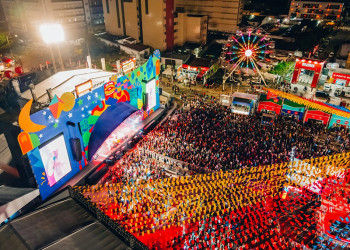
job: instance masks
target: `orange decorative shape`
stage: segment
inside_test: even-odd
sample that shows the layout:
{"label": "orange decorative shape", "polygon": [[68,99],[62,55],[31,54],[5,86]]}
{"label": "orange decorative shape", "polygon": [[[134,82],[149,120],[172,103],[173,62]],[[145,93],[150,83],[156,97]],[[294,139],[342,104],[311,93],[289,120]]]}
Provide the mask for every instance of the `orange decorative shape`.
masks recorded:
{"label": "orange decorative shape", "polygon": [[158,59],[156,62],[156,75],[159,75],[160,73],[160,63]]}
{"label": "orange decorative shape", "polygon": [[24,155],[28,152],[32,150],[33,148],[33,147],[29,134],[25,132],[21,132],[18,136],[18,141],[23,154]]}
{"label": "orange decorative shape", "polygon": [[61,99],[64,104],[63,109],[62,107],[63,111],[67,112],[71,110],[74,107],[75,103],[75,97],[73,93],[69,92],[64,92],[66,93],[63,93],[60,99]]}
{"label": "orange decorative shape", "polygon": [[22,109],[19,115],[18,122],[21,129],[28,133],[32,133],[37,132],[45,128],[46,128],[46,126],[37,124],[32,122],[30,118],[30,112],[33,100],[32,98],[30,101],[28,101]]}

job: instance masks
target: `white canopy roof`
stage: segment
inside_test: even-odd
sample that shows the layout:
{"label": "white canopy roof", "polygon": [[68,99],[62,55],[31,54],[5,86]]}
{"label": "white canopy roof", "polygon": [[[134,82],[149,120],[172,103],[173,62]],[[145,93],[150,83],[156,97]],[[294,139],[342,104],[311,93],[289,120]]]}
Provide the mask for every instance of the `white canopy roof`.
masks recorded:
{"label": "white canopy roof", "polygon": [[[117,74],[116,72],[108,72],[96,69],[84,68],[86,69],[82,69],[67,71],[59,72],[41,82],[35,86],[34,92],[37,97],[39,102],[44,102],[48,100],[48,98],[46,90],[51,88],[53,95],[61,96],[65,92],[73,92],[76,85],[83,83],[91,79],[93,85],[97,84],[101,82],[107,82],[111,76]],[[32,95],[29,89],[21,94],[22,97],[28,99],[32,99]]]}

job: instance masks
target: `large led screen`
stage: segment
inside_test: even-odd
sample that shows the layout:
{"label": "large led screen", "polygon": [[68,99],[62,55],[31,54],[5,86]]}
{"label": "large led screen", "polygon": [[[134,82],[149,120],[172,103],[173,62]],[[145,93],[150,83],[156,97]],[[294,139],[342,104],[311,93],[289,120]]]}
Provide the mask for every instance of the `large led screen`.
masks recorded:
{"label": "large led screen", "polygon": [[147,110],[149,110],[156,106],[156,80],[154,79],[150,81],[146,84],[146,94],[148,94],[148,105]]}
{"label": "large led screen", "polygon": [[43,162],[50,188],[55,184],[72,170],[67,151],[67,149],[63,134],[61,134],[48,141],[38,148]]}

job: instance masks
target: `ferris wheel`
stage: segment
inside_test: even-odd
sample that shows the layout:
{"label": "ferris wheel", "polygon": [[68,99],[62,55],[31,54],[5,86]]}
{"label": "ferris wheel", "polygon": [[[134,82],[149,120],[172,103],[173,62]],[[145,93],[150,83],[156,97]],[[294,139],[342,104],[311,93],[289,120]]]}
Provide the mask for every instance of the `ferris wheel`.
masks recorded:
{"label": "ferris wheel", "polygon": [[270,56],[274,53],[274,48],[275,46],[274,41],[272,41],[267,32],[260,28],[255,29],[251,27],[249,27],[243,30],[238,30],[234,35],[230,36],[227,42],[223,47],[222,58],[224,62],[228,65],[228,71],[224,78],[224,84],[236,69],[239,69],[248,74],[252,71],[257,72],[263,81],[266,86],[266,83],[260,71],[258,66],[259,62],[265,60],[269,60]]}

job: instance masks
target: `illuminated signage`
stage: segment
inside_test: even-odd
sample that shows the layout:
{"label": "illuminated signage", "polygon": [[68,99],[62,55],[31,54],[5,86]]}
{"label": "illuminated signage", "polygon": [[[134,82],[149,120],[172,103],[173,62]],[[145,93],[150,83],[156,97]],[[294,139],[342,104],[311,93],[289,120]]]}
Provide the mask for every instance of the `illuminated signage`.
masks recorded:
{"label": "illuminated signage", "polygon": [[93,80],[89,80],[89,81],[83,83],[75,86],[76,94],[78,97],[85,92],[89,91],[93,88],[92,81]]}
{"label": "illuminated signage", "polygon": [[333,73],[332,76],[333,79],[340,79],[350,81],[350,75],[343,74],[339,73]]}
{"label": "illuminated signage", "polygon": [[126,61],[122,63],[122,67],[124,74],[126,74],[130,72],[135,69],[136,65],[136,60],[134,57],[133,59]]}
{"label": "illuminated signage", "polygon": [[305,67],[315,68],[315,65],[310,63],[302,63],[302,66]]}

